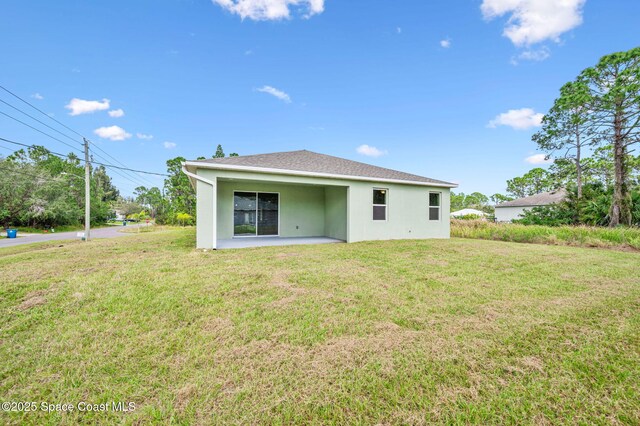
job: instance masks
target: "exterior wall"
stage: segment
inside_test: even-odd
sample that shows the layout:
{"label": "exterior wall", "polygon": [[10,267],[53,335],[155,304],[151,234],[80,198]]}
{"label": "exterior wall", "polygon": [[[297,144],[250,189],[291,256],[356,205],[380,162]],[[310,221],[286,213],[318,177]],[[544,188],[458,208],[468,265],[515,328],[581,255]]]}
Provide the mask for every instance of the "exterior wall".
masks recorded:
{"label": "exterior wall", "polygon": [[[450,238],[450,192],[449,188],[442,188],[384,183],[353,182],[349,190],[349,242],[372,240],[405,239]],[[374,221],[372,200],[374,188],[388,189],[387,204],[387,221]],[[428,221],[428,192],[441,192],[441,209],[439,221]]]}
{"label": "exterior wall", "polygon": [[520,219],[525,210],[531,209],[533,207],[496,207],[495,212],[496,222],[510,222],[515,219]]}
{"label": "exterior wall", "polygon": [[325,187],[325,236],[342,240],[347,241],[348,237],[347,232],[347,196],[348,188],[344,187]]}
{"label": "exterior wall", "polygon": [[279,192],[279,237],[309,237],[325,235],[325,192],[323,187],[260,182],[232,181],[219,181],[217,193],[218,197],[217,208],[218,217],[217,226],[218,239],[229,239],[233,237],[233,213],[234,191]]}
{"label": "exterior wall", "polygon": [[[215,229],[214,225],[216,221],[216,200],[214,196],[214,187],[201,181],[196,181],[196,190],[197,194],[196,205],[197,224],[196,233],[196,242],[197,248],[215,248],[216,238]],[[211,177],[211,182],[216,183],[215,177]]]}
{"label": "exterior wall", "polygon": [[[381,183],[340,179],[207,169],[197,169],[196,173],[208,180],[217,180],[217,206],[213,208],[215,200],[211,199],[212,187],[198,182],[198,204],[197,231],[199,248],[215,248],[215,238],[226,239],[233,237],[233,190],[280,192],[280,237],[309,236],[327,236],[352,242],[370,240],[401,239],[450,238],[450,189],[446,188],[390,183]],[[386,221],[373,221],[373,188],[388,189]],[[441,196],[441,207],[440,218],[437,222],[428,220],[428,192],[439,192]]]}

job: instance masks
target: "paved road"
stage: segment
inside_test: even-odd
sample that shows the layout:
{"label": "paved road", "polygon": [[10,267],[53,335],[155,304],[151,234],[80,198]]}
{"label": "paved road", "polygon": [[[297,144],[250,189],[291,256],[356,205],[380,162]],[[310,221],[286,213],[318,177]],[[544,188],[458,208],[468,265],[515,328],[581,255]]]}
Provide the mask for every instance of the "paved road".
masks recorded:
{"label": "paved road", "polygon": [[[31,234],[20,236],[20,232],[18,232],[18,238],[13,239],[5,238],[0,239],[0,248],[32,243],[48,241],[61,240],[78,239],[77,234],[78,230],[73,232],[68,232],[41,234]],[[135,233],[127,233],[119,232],[126,227],[122,226],[110,226],[110,227],[91,229],[91,238],[113,238],[131,235],[135,235]],[[139,225],[129,225],[125,228],[136,228],[138,226],[145,226],[145,224],[141,224]],[[6,235],[5,230],[1,231]]]}

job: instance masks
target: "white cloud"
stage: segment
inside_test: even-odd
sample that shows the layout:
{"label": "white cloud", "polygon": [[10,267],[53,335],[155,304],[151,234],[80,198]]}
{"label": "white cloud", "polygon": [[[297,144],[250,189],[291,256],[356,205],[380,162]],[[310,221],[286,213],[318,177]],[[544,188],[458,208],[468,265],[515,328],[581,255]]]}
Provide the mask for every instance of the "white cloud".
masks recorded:
{"label": "white cloud", "polygon": [[31,95],[32,98],[38,100],[42,100],[45,98],[39,93],[35,93]]}
{"label": "white cloud", "polygon": [[121,117],[125,115],[124,111],[121,109],[118,109],[114,110],[108,111],[108,116],[116,118]]}
{"label": "white cloud", "polygon": [[375,147],[364,144],[359,146],[356,150],[359,154],[372,157],[379,157],[387,154],[388,152],[385,150],[381,150]]}
{"label": "white cloud", "polygon": [[451,47],[451,40],[449,39],[444,39],[439,42],[441,47],[446,49]]}
{"label": "white cloud", "polygon": [[145,140],[149,140],[153,139],[153,135],[149,134],[140,133],[136,133],[137,138],[140,139]]}
{"label": "white cloud", "polygon": [[552,162],[553,160],[549,158],[550,159],[547,159],[545,154],[534,154],[524,159],[527,163],[539,165],[540,164],[547,164]]}
{"label": "white cloud", "polygon": [[549,48],[546,46],[542,46],[541,48],[535,49],[526,49],[516,56],[513,56],[510,61],[511,64],[515,66],[518,65],[521,60],[528,61],[535,61],[539,62],[545,60],[551,56]]}
{"label": "white cloud", "polygon": [[116,125],[108,127],[101,127],[94,130],[95,134],[102,138],[107,139],[114,141],[122,141],[131,137],[132,135],[128,133],[122,128]]}
{"label": "white cloud", "polygon": [[396,30],[397,34],[401,34],[402,33],[402,29],[401,27],[397,27]]}
{"label": "white cloud", "polygon": [[166,149],[172,149],[176,147],[177,145],[176,143],[165,141],[163,144]]}
{"label": "white cloud", "polygon": [[303,17],[308,18],[324,11],[324,0],[212,0],[214,4],[218,5],[230,12],[239,15],[243,20],[247,18],[258,21],[263,20],[275,20],[288,19],[292,16],[290,8],[298,11],[302,11]]}
{"label": "white cloud", "polygon": [[524,130],[533,127],[537,127],[541,126],[542,120],[544,114],[540,113],[536,113],[532,108],[522,108],[515,110],[510,110],[505,113],[501,113],[488,123],[487,127],[494,128],[498,126],[508,126],[518,130]]}
{"label": "white cloud", "polygon": [[105,110],[109,109],[110,105],[110,100],[105,98],[101,101],[96,101],[84,100],[76,98],[73,98],[64,108],[71,110],[70,115],[74,116],[88,113],[92,113],[96,111]]}
{"label": "white cloud", "polygon": [[271,95],[287,103],[291,103],[292,101],[289,95],[286,93],[282,91],[271,86],[266,85],[261,88],[257,89],[255,89],[259,92],[266,93]]}
{"label": "white cloud", "polygon": [[517,47],[528,46],[547,40],[558,42],[560,35],[582,24],[582,8],[586,0],[483,0],[481,10],[485,19],[489,20],[506,15],[509,15],[503,34]]}
{"label": "white cloud", "polygon": [[544,61],[550,56],[550,52],[548,47],[544,46],[542,48],[536,49],[529,49],[525,50],[518,55],[518,58],[523,60],[538,61]]}

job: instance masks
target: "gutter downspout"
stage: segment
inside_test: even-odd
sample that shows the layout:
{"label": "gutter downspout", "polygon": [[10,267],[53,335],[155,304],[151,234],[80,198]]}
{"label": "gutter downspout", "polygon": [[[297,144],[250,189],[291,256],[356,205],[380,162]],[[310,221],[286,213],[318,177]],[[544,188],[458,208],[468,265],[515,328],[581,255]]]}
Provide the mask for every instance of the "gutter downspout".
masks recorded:
{"label": "gutter downspout", "polygon": [[204,178],[200,176],[190,172],[186,169],[186,166],[183,162],[182,167],[182,172],[188,176],[189,177],[200,181],[209,185],[213,187],[215,187],[215,183],[214,182]]}
{"label": "gutter downspout", "polygon": [[[191,178],[204,183],[212,187],[212,201],[213,199],[212,208],[213,223],[212,226],[213,232],[212,249],[217,249],[217,224],[216,205],[217,199],[216,188],[216,184],[215,182],[193,173],[188,171],[186,168],[186,164],[183,163],[181,169],[184,174]],[[197,222],[201,216],[199,213],[197,216]],[[193,185],[195,190],[197,185]],[[196,232],[198,232],[197,227],[196,223]]]}

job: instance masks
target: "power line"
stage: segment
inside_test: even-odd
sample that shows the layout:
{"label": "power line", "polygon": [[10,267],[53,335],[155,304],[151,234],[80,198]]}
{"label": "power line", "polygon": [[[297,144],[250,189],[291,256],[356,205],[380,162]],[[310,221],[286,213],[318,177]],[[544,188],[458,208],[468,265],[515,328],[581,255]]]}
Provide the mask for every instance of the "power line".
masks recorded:
{"label": "power line", "polygon": [[25,112],[20,109],[1,99],[0,98],[0,102],[1,102],[19,112],[27,116],[50,129],[60,134],[61,135],[66,137],[72,141],[77,143],[81,145],[77,140],[58,130],[48,125],[40,120]]}
{"label": "power line", "polygon": [[[90,163],[100,165],[107,167],[114,168],[120,170],[124,170],[132,172],[153,175],[168,177],[170,175],[163,173],[152,172],[116,166],[111,164],[107,164],[99,162],[94,161],[90,161]],[[29,145],[10,140],[0,137],[0,140],[10,143],[26,147],[35,148],[37,145]],[[47,149],[50,153],[58,156],[62,158],[67,158],[66,155],[54,152]]]}
{"label": "power line", "polygon": [[[10,115],[0,111],[0,113],[14,120],[43,134],[64,144],[72,149],[75,149],[71,145],[34,127]],[[130,178],[126,176],[121,173],[116,173],[117,175],[126,179],[137,185],[143,182],[135,182]],[[107,167],[119,167],[111,165],[108,162],[100,165]],[[16,108],[11,105],[7,104],[8,105],[15,109],[32,118],[30,115],[23,112]],[[58,131],[49,126],[34,118],[38,122],[54,130]],[[33,145],[20,144],[16,144],[31,148]],[[59,156],[66,157],[64,154],[60,154],[48,151]],[[0,102],[7,103],[0,99]],[[65,136],[70,137],[61,133]],[[7,142],[9,141],[4,141]]]}
{"label": "power line", "polygon": [[[23,98],[1,85],[0,88],[29,106],[73,133],[87,140],[96,148],[124,168],[123,170],[128,169],[128,166],[111,155],[84,136],[83,135],[47,114]],[[49,128],[78,143],[76,140],[46,124],[16,107],[4,101],[0,100],[0,101],[35,120]],[[155,187],[155,183],[143,177],[132,175],[137,179],[141,178],[149,184]],[[107,163],[109,161],[95,152],[95,155],[103,159]],[[121,173],[117,174],[124,177]],[[8,116],[12,118],[14,117]]]}
{"label": "power line", "polygon": [[32,129],[37,131],[42,134],[51,138],[79,152],[83,152],[82,151],[59,139],[24,122],[12,116],[1,111],[0,110],[0,114],[4,115]]}
{"label": "power line", "polygon": [[60,182],[54,178],[44,178],[44,177],[29,173],[21,171],[15,170],[14,169],[0,166],[0,170],[4,170],[9,172],[12,173],[20,174],[36,178],[41,180],[53,182]]}
{"label": "power line", "polygon": [[[1,140],[5,142],[10,143],[17,145],[22,146],[29,148],[35,148],[39,146],[35,145],[30,145],[10,140],[0,137],[0,141]],[[45,148],[50,153],[60,157],[63,158],[67,158],[67,155],[61,154],[50,150],[45,147],[42,148]]]}
{"label": "power line", "polygon": [[[119,161],[110,155],[105,151],[101,149],[96,145],[93,142],[89,141],[95,148],[97,148],[106,155],[111,158],[123,167],[128,168],[125,164]],[[141,179],[145,181],[155,187],[155,183],[154,183],[142,176],[136,175],[130,172],[126,172],[132,175],[133,176],[137,179]],[[95,152],[93,154],[100,158],[101,158],[106,161],[107,161],[104,157],[99,154]]]}
{"label": "power line", "polygon": [[90,161],[91,163],[113,168],[120,170],[124,170],[136,173],[141,173],[149,175],[154,175],[159,176],[168,177],[171,175],[164,173],[151,172],[147,171],[139,170],[128,168],[116,166],[111,164],[107,164],[94,161]]}
{"label": "power line", "polygon": [[[110,170],[126,180],[135,186],[133,187],[139,186],[141,182],[137,182],[133,180],[127,176],[121,173],[117,170]],[[34,145],[29,145],[9,140],[4,138],[0,138],[0,140],[18,145],[30,148],[37,147]],[[49,149],[45,148],[49,153],[57,156],[62,159],[69,158],[63,154],[48,150]],[[91,164],[96,164],[103,165],[105,164],[93,162],[90,161]],[[105,165],[105,167],[113,167],[110,165]],[[9,150],[9,148],[4,148]]]}
{"label": "power line", "polygon": [[68,130],[81,137],[85,137],[84,136],[61,122],[52,117],[32,104],[24,99],[3,86],[0,84],[0,88],[21,101],[34,109],[50,119],[54,121]]}

